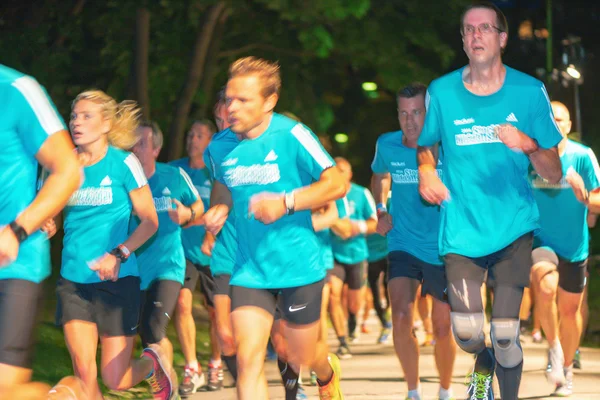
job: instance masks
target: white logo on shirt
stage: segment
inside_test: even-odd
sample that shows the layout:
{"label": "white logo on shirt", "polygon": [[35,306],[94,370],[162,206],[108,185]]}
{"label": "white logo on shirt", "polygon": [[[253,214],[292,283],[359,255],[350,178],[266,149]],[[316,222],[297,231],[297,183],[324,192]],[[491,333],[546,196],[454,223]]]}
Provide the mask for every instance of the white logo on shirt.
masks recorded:
{"label": "white logo on shirt", "polygon": [[405,166],[405,162],[391,162],[391,166],[396,167],[401,167]]}
{"label": "white logo on shirt", "polygon": [[168,187],[165,187],[162,192],[163,195],[166,196],[170,196],[171,194],[171,192]]}
{"label": "white logo on shirt", "polygon": [[460,146],[464,146],[481,144],[498,143],[502,143],[498,137],[495,132],[494,128],[499,125],[495,124],[487,126],[482,126],[474,125],[472,128],[470,133],[466,133],[456,134],[455,139],[456,145]]}
{"label": "white logo on shirt", "polygon": [[211,185],[211,181],[209,180],[207,180],[204,182],[204,186],[209,186]]}
{"label": "white logo on shirt", "polygon": [[108,175],[104,177],[100,184],[100,186],[110,186],[112,183],[112,181]]}
{"label": "white logo on shirt", "polygon": [[227,166],[231,166],[235,165],[238,161],[238,158],[234,158],[227,160],[220,165],[225,167]]}
{"label": "white logo on shirt", "polygon": [[68,201],[68,206],[100,206],[105,205],[112,204],[113,200],[113,195],[111,187],[89,187],[87,188],[79,189],[72,195]]}
{"label": "white logo on shirt", "polygon": [[277,160],[278,156],[277,155],[274,151],[275,150],[271,150],[267,155],[264,160],[264,162],[269,162]]}
{"label": "white logo on shirt", "polygon": [[159,212],[164,212],[170,210],[172,207],[172,199],[169,197],[162,196],[164,197],[154,197],[153,200],[155,207],[156,211]]}
{"label": "white logo on shirt", "polygon": [[228,187],[234,187],[248,185],[265,185],[280,181],[280,172],[278,164],[255,164],[250,166],[239,166],[226,171],[224,177],[226,183]]}
{"label": "white logo on shirt", "polygon": [[475,122],[473,118],[462,118],[464,119],[460,119],[454,120],[454,124],[458,126],[458,125],[462,125],[471,124]]}
{"label": "white logo on shirt", "polygon": [[510,114],[507,118],[506,116],[506,121],[511,122],[518,122],[518,120],[514,114],[515,113],[510,113]]}
{"label": "white logo on shirt", "polygon": [[[393,179],[394,184],[418,184],[418,180],[419,174],[417,169],[406,168],[402,170],[397,170],[395,173],[391,173],[392,181]],[[436,169],[437,173],[441,180],[442,174],[442,169]]]}

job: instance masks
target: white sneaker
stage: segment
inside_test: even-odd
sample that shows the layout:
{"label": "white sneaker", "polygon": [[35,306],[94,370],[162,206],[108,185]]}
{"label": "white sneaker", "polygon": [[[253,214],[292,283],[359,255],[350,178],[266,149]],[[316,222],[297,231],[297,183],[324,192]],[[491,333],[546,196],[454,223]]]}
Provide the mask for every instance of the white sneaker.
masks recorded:
{"label": "white sneaker", "polygon": [[406,400],[422,400],[422,395],[419,389],[415,390],[413,390],[409,391],[407,395]]}
{"label": "white sneaker", "polygon": [[573,392],[573,365],[564,368],[565,383],[562,385],[558,385],[554,393],[555,396],[562,397],[569,397]]}
{"label": "white sneaker", "polygon": [[553,386],[560,386],[565,384],[565,377],[563,369],[564,363],[564,355],[559,341],[558,340],[554,343],[556,344],[548,350],[548,366],[546,372],[546,376],[549,383]]}

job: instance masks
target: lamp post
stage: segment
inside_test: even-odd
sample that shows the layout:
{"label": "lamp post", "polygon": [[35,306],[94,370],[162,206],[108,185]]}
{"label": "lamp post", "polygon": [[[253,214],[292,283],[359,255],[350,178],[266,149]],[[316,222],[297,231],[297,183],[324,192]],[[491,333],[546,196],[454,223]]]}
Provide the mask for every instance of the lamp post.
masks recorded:
{"label": "lamp post", "polygon": [[575,113],[575,117],[577,132],[579,132],[581,139],[583,135],[582,132],[581,113],[579,87],[582,82],[581,73],[577,70],[575,66],[571,64],[567,68],[567,73],[569,77],[570,77],[574,87],[574,97]]}

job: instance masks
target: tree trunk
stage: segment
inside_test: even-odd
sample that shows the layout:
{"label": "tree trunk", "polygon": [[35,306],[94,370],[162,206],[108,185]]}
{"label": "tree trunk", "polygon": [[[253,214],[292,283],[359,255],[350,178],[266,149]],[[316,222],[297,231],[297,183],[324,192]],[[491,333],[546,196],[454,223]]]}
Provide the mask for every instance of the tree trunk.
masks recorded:
{"label": "tree trunk", "polygon": [[[210,118],[214,96],[215,78],[219,57],[218,57],[221,46],[223,34],[225,29],[225,23],[230,14],[228,9],[221,16],[215,31],[214,36],[207,55],[204,73],[201,85],[201,90],[204,95],[204,100],[195,114],[196,119]],[[221,87],[225,82],[220,82]]]}
{"label": "tree trunk", "polygon": [[208,11],[206,19],[201,28],[197,33],[196,40],[190,62],[186,79],[178,97],[172,122],[170,128],[168,159],[172,160],[182,156],[184,144],[184,131],[190,111],[193,98],[204,72],[208,50],[213,38],[214,32],[219,20],[220,16],[226,7],[225,2],[221,1],[210,7]]}
{"label": "tree trunk", "polygon": [[145,119],[149,120],[151,116],[148,89],[148,62],[150,31],[150,12],[145,8],[138,8],[136,16],[136,24],[135,41],[134,56],[133,77],[132,81],[134,89],[134,98],[138,103],[142,111],[142,114]]}

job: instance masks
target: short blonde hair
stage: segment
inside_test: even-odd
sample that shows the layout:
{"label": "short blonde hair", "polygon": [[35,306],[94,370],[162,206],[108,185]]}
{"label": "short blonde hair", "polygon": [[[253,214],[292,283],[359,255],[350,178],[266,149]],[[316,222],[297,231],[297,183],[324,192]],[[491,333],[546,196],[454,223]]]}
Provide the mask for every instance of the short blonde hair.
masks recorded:
{"label": "short blonde hair", "polygon": [[109,144],[115,147],[125,150],[130,150],[137,142],[139,138],[136,132],[141,114],[141,110],[135,101],[127,100],[118,103],[110,96],[100,90],[91,90],[80,93],[75,99],[72,104],[73,109],[78,101],[85,100],[90,101],[102,107],[102,114],[104,118],[109,120],[111,124],[110,129],[107,135]]}
{"label": "short blonde hair", "polygon": [[274,94],[279,95],[281,87],[280,68],[276,62],[272,62],[251,56],[238,59],[229,67],[229,79],[239,76],[250,75],[257,74],[263,82],[263,86],[261,93],[265,99]]}

